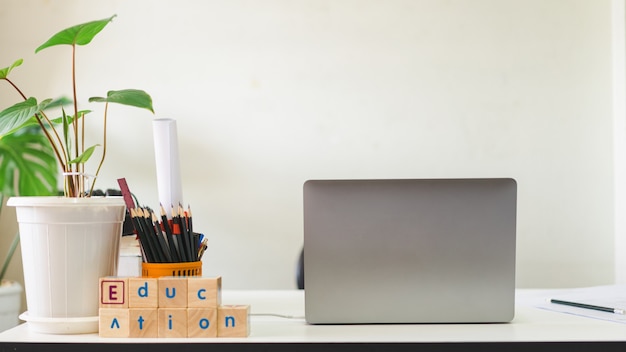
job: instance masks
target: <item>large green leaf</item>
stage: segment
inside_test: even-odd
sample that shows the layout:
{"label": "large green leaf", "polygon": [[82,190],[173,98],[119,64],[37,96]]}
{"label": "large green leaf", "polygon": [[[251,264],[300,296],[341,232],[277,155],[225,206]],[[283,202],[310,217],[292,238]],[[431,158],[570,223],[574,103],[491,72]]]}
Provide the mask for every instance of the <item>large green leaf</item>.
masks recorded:
{"label": "large green leaf", "polygon": [[0,137],[0,193],[6,196],[51,195],[58,193],[57,186],[58,168],[54,154],[48,141],[39,128],[27,128],[12,134]]}
{"label": "large green leaf", "polygon": [[6,135],[13,133],[28,124],[30,119],[38,112],[43,110],[53,100],[49,99],[45,100],[38,104],[35,98],[31,98],[13,105],[0,112],[0,137]]}
{"label": "large green leaf", "polygon": [[110,17],[105,19],[88,22],[70,27],[59,32],[54,35],[47,41],[36,49],[35,53],[52,46],[61,45],[85,45],[91,42],[94,37],[110,22],[111,22],[116,15]]}
{"label": "large green leaf", "polygon": [[100,97],[91,97],[88,102],[102,102],[115,103],[137,107],[146,109],[154,113],[152,104],[152,100],[149,94],[142,90],[130,89],[125,90],[109,91],[106,98]]}
{"label": "large green leaf", "polygon": [[17,59],[11,66],[4,68],[0,69],[0,79],[5,79],[11,71],[13,69],[16,67],[20,66],[23,62],[23,59]]}

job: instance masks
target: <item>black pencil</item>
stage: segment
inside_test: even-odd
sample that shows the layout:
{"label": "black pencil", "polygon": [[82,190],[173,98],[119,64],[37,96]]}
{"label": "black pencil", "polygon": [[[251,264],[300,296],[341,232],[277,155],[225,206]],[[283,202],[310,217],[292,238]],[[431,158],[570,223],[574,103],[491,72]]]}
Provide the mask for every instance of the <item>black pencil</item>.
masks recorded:
{"label": "black pencil", "polygon": [[162,223],[164,229],[170,246],[170,250],[172,258],[174,262],[182,262],[181,258],[179,254],[178,244],[177,244],[175,239],[171,228],[164,208],[161,203],[160,207]]}
{"label": "black pencil", "polygon": [[155,234],[158,239],[162,249],[164,255],[167,262],[173,262],[173,258],[172,258],[170,249],[166,238],[161,229],[161,227],[157,218],[153,211],[150,211],[151,219],[155,230]]}
{"label": "black pencil", "polygon": [[183,249],[182,253],[184,253],[184,261],[188,262],[192,261],[191,258],[191,254],[189,251],[189,244],[186,231],[186,227],[182,218],[180,214],[180,205],[178,215],[175,210],[172,206],[172,217],[179,227],[180,231],[180,237],[182,241]]}
{"label": "black pencil", "polygon": [[164,254],[163,255],[163,250],[160,244],[150,220],[148,218],[148,211],[141,208],[140,207],[137,211],[140,221],[142,221],[145,235],[149,242],[152,246],[155,256],[154,260],[161,263],[168,262]]}
{"label": "black pencil", "polygon": [[140,245],[145,255],[146,262],[154,262],[154,255],[151,247],[148,241],[145,237],[144,231],[140,223],[135,209],[130,209],[131,215],[131,219],[135,228],[138,237],[140,242]]}
{"label": "black pencil", "polygon": [[605,307],[594,305],[582,303],[567,301],[555,299],[551,299],[550,302],[556,304],[564,305],[581,308],[593,310],[606,312],[618,314],[622,315],[626,314],[625,309]]}

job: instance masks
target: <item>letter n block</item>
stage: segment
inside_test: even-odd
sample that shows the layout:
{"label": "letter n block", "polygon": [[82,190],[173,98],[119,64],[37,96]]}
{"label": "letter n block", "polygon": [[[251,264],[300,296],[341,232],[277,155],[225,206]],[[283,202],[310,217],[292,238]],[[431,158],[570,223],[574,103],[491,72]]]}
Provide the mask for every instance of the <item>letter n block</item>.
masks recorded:
{"label": "letter n block", "polygon": [[137,278],[128,278],[129,304],[129,308],[158,308],[158,283],[157,278],[147,278],[137,277]]}
{"label": "letter n block", "polygon": [[181,338],[187,337],[187,308],[158,308],[158,337],[163,338]]}
{"label": "letter n block", "polygon": [[187,301],[188,295],[187,291],[188,287],[187,277],[160,277],[158,280],[158,308],[187,308]]}
{"label": "letter n block", "polygon": [[249,305],[229,305],[218,307],[218,337],[248,337],[250,332],[249,315]]}
{"label": "letter n block", "polygon": [[188,308],[215,308],[221,305],[221,277],[210,278],[196,277],[188,277]]}
{"label": "letter n block", "polygon": [[154,338],[158,337],[158,314],[157,308],[129,308],[129,320],[130,330],[129,337],[134,338]]}
{"label": "letter n block", "polygon": [[104,337],[129,337],[129,310],[124,308],[119,309],[117,308],[99,308],[99,336]]}
{"label": "letter n block", "polygon": [[187,337],[217,337],[217,307],[213,308],[187,308],[188,326],[188,330]]}
{"label": "letter n block", "polygon": [[128,308],[128,278],[105,277],[99,279],[99,308]]}

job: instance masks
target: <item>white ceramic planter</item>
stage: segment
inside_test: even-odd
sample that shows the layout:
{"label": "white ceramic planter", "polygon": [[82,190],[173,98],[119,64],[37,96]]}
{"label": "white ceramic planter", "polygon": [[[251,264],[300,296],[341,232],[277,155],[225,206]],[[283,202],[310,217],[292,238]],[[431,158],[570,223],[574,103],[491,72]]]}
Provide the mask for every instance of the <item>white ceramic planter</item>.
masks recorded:
{"label": "white ceramic planter", "polygon": [[15,207],[19,226],[27,307],[27,311],[19,317],[27,321],[31,329],[45,333],[89,333],[98,331],[98,281],[100,277],[116,275],[122,227],[125,214],[125,204],[121,197],[89,198],[40,197],[11,197],[6,204]]}
{"label": "white ceramic planter", "polygon": [[20,310],[22,287],[18,282],[8,280],[0,282],[0,332],[9,329],[18,325],[19,321],[18,317]]}

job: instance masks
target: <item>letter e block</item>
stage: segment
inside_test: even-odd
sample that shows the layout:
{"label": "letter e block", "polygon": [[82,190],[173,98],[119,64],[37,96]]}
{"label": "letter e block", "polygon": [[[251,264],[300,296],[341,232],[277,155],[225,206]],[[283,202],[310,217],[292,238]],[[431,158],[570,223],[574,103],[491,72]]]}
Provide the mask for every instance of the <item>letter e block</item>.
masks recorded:
{"label": "letter e block", "polygon": [[129,337],[134,338],[154,338],[158,337],[158,319],[157,308],[129,308],[129,320],[130,330]]}
{"label": "letter e block", "polygon": [[250,305],[228,305],[224,306],[218,307],[218,337],[245,337],[249,336],[250,331],[249,316]]}
{"label": "letter e block", "polygon": [[160,277],[158,280],[158,304],[159,308],[187,308],[187,285],[188,285],[186,277]]}
{"label": "letter e block", "polygon": [[145,278],[137,277],[137,278],[128,278],[129,296],[129,308],[158,308],[158,283],[157,278]]}
{"label": "letter e block", "polygon": [[128,278],[103,277],[99,279],[99,308],[128,308]]}
{"label": "letter e block", "polygon": [[221,305],[221,277],[210,278],[196,277],[188,277],[188,299],[187,306],[190,308],[215,308]]}
{"label": "letter e block", "polygon": [[158,308],[158,338],[183,338],[187,337],[187,308]]}
{"label": "letter e block", "polygon": [[99,337],[129,337],[129,309],[105,308],[99,308]]}
{"label": "letter e block", "polygon": [[188,326],[188,330],[187,337],[217,337],[217,308],[187,308]]}

